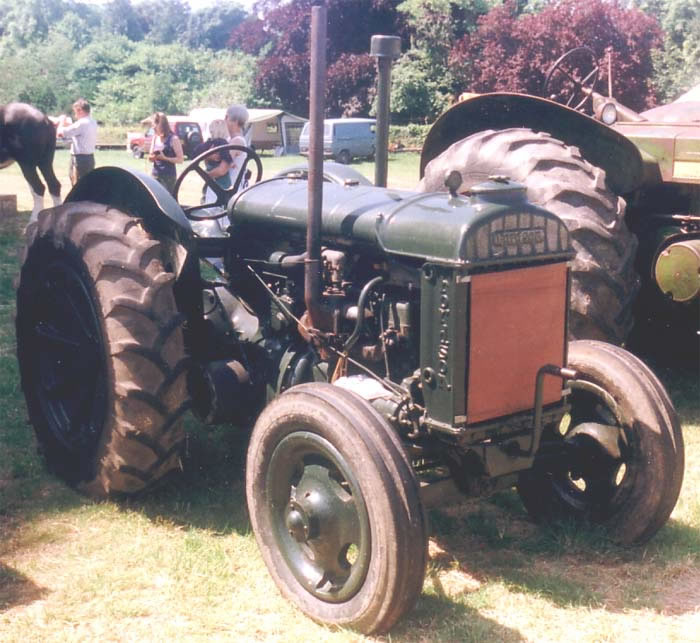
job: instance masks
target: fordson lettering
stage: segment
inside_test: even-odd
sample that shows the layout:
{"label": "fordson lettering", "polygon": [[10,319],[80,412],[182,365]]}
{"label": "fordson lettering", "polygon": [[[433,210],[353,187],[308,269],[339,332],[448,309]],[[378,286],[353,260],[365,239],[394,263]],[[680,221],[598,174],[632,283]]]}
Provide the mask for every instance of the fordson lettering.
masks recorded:
{"label": "fordson lettering", "polygon": [[533,229],[498,230],[491,233],[491,239],[494,247],[519,247],[525,245],[532,245],[544,242],[545,236],[544,229],[538,228]]}
{"label": "fordson lettering", "polygon": [[438,372],[437,379],[439,388],[447,390],[451,390],[451,385],[449,382],[449,376],[448,357],[450,348],[449,329],[450,306],[449,295],[449,280],[443,279],[441,283],[440,294],[440,304],[439,308],[440,318],[438,353]]}

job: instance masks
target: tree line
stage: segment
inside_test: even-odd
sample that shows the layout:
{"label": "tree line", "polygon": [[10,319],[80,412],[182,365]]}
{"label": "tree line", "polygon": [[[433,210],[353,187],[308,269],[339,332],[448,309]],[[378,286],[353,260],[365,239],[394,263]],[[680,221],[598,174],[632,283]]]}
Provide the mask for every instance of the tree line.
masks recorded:
{"label": "tree line", "polygon": [[[396,122],[430,122],[463,92],[518,91],[539,94],[548,67],[563,52],[580,45],[591,47],[600,61],[610,58],[614,96],[637,110],[671,99],[697,82],[700,57],[700,0],[371,0],[328,0],[327,78],[327,113],[331,116],[372,114],[375,97],[376,65],[368,52],[371,35],[377,33],[399,35],[403,53],[393,68],[392,117]],[[0,0],[0,103],[18,100],[32,103],[48,113],[65,112],[77,95],[89,99],[101,120],[112,123],[132,123],[155,111],[185,113],[193,107],[241,102],[253,107],[279,107],[300,115],[308,115],[309,56],[308,41],[312,0],[259,0],[250,14],[234,0],[227,0],[193,11],[185,0],[110,0],[103,4],[87,4],[74,0]],[[601,66],[602,82],[607,85],[607,65]]]}

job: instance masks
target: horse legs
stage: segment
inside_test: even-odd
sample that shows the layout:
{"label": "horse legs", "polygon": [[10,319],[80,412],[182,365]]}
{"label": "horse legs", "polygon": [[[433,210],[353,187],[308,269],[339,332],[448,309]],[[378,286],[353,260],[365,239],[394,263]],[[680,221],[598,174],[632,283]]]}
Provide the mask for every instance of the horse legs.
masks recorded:
{"label": "horse legs", "polygon": [[52,198],[54,206],[57,206],[61,204],[61,185],[56,176],[53,169],[52,159],[43,162],[39,164],[39,169],[40,169]]}
{"label": "horse legs", "polygon": [[34,201],[34,205],[30,219],[30,223],[37,220],[38,214],[43,208],[45,188],[38,176],[36,166],[27,164],[22,162],[19,162],[20,167],[24,176],[30,187],[30,190]]}

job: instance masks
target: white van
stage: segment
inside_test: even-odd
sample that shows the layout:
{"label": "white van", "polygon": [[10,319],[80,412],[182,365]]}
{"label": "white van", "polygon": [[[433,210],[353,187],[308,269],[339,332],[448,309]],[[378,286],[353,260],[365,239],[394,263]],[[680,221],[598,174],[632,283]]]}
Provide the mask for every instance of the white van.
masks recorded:
{"label": "white van", "polygon": [[[343,118],[339,119],[325,119],[324,124],[324,138],[323,149],[324,157],[335,159],[338,163],[349,164],[353,158],[360,157],[373,159],[376,147],[376,120],[367,118]],[[306,122],[302,130],[299,141],[300,154],[309,155],[309,139],[310,123]]]}

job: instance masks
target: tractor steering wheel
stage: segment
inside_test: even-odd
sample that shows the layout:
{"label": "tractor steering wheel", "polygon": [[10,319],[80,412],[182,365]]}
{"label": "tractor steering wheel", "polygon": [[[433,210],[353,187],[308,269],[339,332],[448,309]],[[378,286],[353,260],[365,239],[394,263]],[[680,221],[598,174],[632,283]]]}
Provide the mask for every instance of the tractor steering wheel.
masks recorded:
{"label": "tractor steering wheel", "polygon": [[[183,206],[183,210],[187,218],[195,221],[206,220],[215,220],[226,215],[225,207],[230,199],[237,192],[246,173],[248,162],[252,159],[256,166],[256,176],[253,182],[256,183],[260,181],[263,172],[261,160],[255,151],[250,148],[234,144],[226,144],[207,150],[192,160],[185,168],[176,181],[173,192],[175,199],[178,200],[179,191],[186,176],[191,172],[196,172],[204,182],[206,187],[210,187],[216,197],[215,201],[192,206]],[[211,177],[201,165],[203,161],[212,156],[230,150],[245,153],[245,158],[231,188],[225,188],[218,184],[215,178]],[[216,215],[197,216],[191,214],[196,210],[212,208],[219,207],[224,210]]]}
{"label": "tractor steering wheel", "polygon": [[598,79],[599,68],[595,54],[589,47],[577,47],[568,51],[555,61],[547,73],[544,83],[542,92],[543,96],[562,103],[579,111],[591,97]]}

